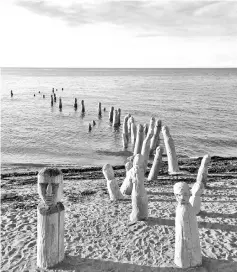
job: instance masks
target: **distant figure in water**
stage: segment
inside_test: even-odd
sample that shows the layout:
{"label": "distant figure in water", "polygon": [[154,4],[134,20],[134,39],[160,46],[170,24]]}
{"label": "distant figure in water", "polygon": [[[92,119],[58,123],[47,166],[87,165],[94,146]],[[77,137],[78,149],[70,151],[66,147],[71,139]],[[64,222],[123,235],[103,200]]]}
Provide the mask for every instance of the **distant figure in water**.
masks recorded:
{"label": "distant figure in water", "polygon": [[75,98],[74,107],[74,108],[76,111],[78,106],[77,103],[77,98]]}
{"label": "distant figure in water", "polygon": [[40,92],[41,91],[37,92],[40,93]]}
{"label": "distant figure in water", "polygon": [[62,90],[63,92],[63,87]]}
{"label": "distant figure in water", "polygon": [[11,97],[13,97],[13,91],[11,89]]}
{"label": "distant figure in water", "polygon": [[35,98],[35,93],[34,96]]}

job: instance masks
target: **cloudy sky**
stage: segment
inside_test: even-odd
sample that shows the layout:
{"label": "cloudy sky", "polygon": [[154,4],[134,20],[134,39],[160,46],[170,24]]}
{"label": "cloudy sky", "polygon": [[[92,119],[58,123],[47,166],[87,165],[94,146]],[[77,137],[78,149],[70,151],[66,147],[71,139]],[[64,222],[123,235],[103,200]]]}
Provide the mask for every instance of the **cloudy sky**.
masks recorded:
{"label": "cloudy sky", "polygon": [[27,0],[0,0],[0,31],[1,35],[0,50],[0,66],[39,67],[237,67],[237,0],[231,1],[227,0],[217,1],[177,0],[151,0],[122,1],[114,0]]}

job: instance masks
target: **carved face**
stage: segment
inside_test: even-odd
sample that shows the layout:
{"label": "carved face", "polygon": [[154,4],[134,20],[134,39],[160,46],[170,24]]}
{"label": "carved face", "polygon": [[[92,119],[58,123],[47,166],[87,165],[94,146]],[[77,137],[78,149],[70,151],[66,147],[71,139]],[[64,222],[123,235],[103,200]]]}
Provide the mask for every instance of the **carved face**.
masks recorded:
{"label": "carved face", "polygon": [[62,173],[59,169],[55,168],[44,168],[39,172],[38,177],[38,192],[40,197],[46,205],[50,206],[54,205],[62,199],[63,193],[63,177]]}
{"label": "carved face", "polygon": [[176,199],[179,204],[188,204],[189,202],[190,194],[190,190],[188,185],[186,184],[188,183],[183,182],[179,182],[174,185],[174,192]]}
{"label": "carved face", "polygon": [[113,180],[114,178],[114,172],[112,166],[110,164],[106,164],[104,165],[102,170],[104,175],[107,180]]}

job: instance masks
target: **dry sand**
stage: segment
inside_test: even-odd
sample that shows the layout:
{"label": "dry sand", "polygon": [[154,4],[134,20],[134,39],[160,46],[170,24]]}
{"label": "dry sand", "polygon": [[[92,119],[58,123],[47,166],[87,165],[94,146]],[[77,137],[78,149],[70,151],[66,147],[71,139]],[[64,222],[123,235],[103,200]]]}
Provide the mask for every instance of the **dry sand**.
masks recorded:
{"label": "dry sand", "polygon": [[[13,173],[8,170],[2,172],[1,195],[1,243],[2,247],[1,266],[2,271],[115,271],[214,271],[237,272],[237,158],[223,159],[216,157],[211,160],[208,178],[208,186],[202,197],[201,215],[197,216],[203,259],[202,267],[191,269],[182,269],[176,268],[173,262],[174,256],[174,223],[176,202],[173,193],[173,184],[178,181],[185,181],[191,186],[195,181],[200,159],[179,160],[179,164],[183,170],[187,170],[190,174],[178,177],[170,177],[167,173],[167,163],[164,163],[160,177],[155,181],[145,183],[149,200],[149,221],[129,225],[129,215],[131,211],[131,199],[128,195],[125,200],[117,202],[110,202],[106,187],[106,182],[100,168],[68,168],[62,169],[64,174],[64,194],[63,203],[65,207],[65,258],[63,262],[52,269],[44,270],[37,269],[36,262],[37,218],[36,210],[39,199],[37,192],[37,171],[30,171]],[[124,167],[117,167],[115,173],[120,186],[125,176]]]}

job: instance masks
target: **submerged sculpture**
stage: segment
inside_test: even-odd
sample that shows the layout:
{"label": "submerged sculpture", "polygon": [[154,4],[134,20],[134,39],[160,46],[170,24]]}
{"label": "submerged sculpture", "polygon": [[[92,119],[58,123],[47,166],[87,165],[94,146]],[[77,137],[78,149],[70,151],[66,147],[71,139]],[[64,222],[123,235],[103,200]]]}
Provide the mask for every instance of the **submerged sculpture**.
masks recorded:
{"label": "submerged sculpture", "polygon": [[38,174],[38,193],[41,199],[41,201],[37,208],[37,266],[41,268],[48,268],[53,266],[60,262],[64,259],[64,207],[61,201],[63,194],[63,174],[59,169],[55,168],[43,168]]}
{"label": "submerged sculpture", "polygon": [[124,198],[121,192],[120,192],[118,184],[116,180],[115,181],[114,172],[112,166],[109,164],[105,164],[103,167],[102,171],[106,180],[107,180],[107,187],[109,195],[111,201],[114,201],[119,200]]}
{"label": "submerged sculpture", "polygon": [[142,155],[141,154],[137,154],[134,158],[133,163],[133,176],[132,178],[133,186],[131,198],[132,198],[132,211],[130,215],[130,221],[133,223],[137,221],[147,220],[148,216],[148,199],[144,184],[144,159]]}
{"label": "submerged sculpture", "polygon": [[174,261],[177,266],[181,268],[185,268],[194,267],[202,264],[202,258],[200,244],[198,227],[197,223],[196,216],[190,203],[189,202],[190,194],[190,190],[188,184],[184,182],[179,182],[174,185],[174,193],[176,197],[178,204],[176,209],[175,228],[175,252]]}

